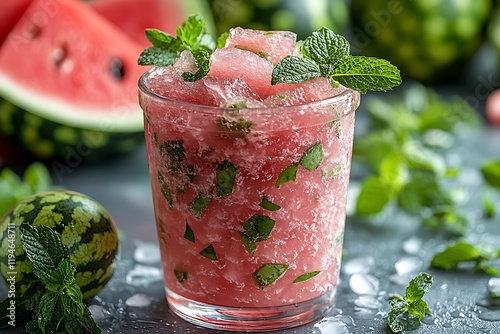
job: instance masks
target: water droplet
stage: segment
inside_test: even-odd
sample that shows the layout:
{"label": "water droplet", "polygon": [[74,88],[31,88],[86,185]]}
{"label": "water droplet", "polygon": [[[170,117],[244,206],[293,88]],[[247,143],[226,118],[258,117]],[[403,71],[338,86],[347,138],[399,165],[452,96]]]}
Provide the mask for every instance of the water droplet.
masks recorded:
{"label": "water droplet", "polygon": [[151,299],[147,296],[145,294],[139,293],[128,298],[125,302],[126,305],[132,307],[148,307],[151,303]]}
{"label": "water droplet", "polygon": [[439,323],[439,319],[437,317],[431,316],[427,316],[422,319],[422,323],[426,324],[427,325],[437,325]]}
{"label": "water droplet", "polygon": [[355,274],[350,277],[349,285],[352,291],[360,295],[377,295],[379,287],[379,280],[373,276],[366,274]]}
{"label": "water droplet", "polygon": [[482,312],[479,315],[479,319],[481,319],[487,321],[500,321],[500,310],[490,310]]}
{"label": "water droplet", "polygon": [[355,300],[355,304],[357,307],[369,309],[378,309],[381,305],[380,301],[375,297],[374,296],[366,295],[361,295]]}
{"label": "water droplet", "polygon": [[138,242],[138,243],[133,255],[134,260],[140,263],[147,264],[153,264],[158,263],[161,261],[159,248],[158,244],[150,242]]}
{"label": "water droplet", "polygon": [[465,314],[461,311],[460,310],[457,310],[450,312],[451,317],[456,318],[465,318]]}
{"label": "water droplet", "polygon": [[500,296],[500,277],[493,277],[489,279],[488,284],[488,290],[492,295],[496,296]]}
{"label": "water droplet", "polygon": [[367,273],[373,268],[374,264],[374,258],[369,256],[367,257],[361,257],[349,260],[344,262],[342,265],[343,272],[348,275],[358,274],[362,274]]}
{"label": "water droplet", "polygon": [[403,257],[395,263],[395,268],[398,275],[405,275],[417,272],[422,266],[422,262],[419,258],[415,257]]}
{"label": "water droplet", "polygon": [[402,248],[406,253],[414,255],[418,253],[422,248],[422,240],[418,238],[414,237],[411,237],[403,242]]}
{"label": "water droplet", "polygon": [[162,272],[159,268],[137,264],[128,272],[126,276],[126,283],[135,286],[145,286],[150,284],[154,282],[162,280]]}
{"label": "water droplet", "polygon": [[335,317],[325,317],[314,325],[314,327],[319,329],[321,334],[349,334],[349,331],[345,323],[336,319]]}

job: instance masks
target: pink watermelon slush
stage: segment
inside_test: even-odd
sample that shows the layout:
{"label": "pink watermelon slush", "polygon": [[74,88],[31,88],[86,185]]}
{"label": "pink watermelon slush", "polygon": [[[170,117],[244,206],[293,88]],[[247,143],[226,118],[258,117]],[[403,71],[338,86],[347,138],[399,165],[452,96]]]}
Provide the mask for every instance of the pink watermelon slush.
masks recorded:
{"label": "pink watermelon slush", "polygon": [[[187,318],[194,317],[188,305],[216,306],[237,318],[238,314],[246,314],[248,319],[240,323],[242,329],[258,314],[263,319],[291,307],[308,314],[284,324],[266,324],[252,327],[266,329],[292,326],[311,320],[332,306],[339,275],[354,126],[354,111],[359,103],[359,93],[342,87],[333,88],[327,79],[321,78],[294,85],[283,84],[271,85],[272,65],[295,50],[295,35],[288,32],[262,32],[233,28],[225,48],[216,50],[212,55],[209,75],[195,82],[185,82],[181,76],[184,71],[196,71],[196,65],[190,54],[184,52],[176,64],[166,68],[155,68],[147,72],[140,80],[140,101],[145,117],[145,134],[154,206],[168,301],[175,312]],[[214,328],[237,328],[218,324]]]}

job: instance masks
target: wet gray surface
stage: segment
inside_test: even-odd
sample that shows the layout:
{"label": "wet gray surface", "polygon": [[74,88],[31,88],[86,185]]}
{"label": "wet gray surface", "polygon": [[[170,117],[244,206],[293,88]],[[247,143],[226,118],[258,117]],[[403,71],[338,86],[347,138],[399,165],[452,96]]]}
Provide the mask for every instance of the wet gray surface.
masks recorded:
{"label": "wet gray surface", "polygon": [[[447,272],[429,269],[430,259],[437,250],[441,250],[449,241],[422,228],[416,220],[389,207],[381,216],[374,220],[364,221],[348,216],[345,237],[345,251],[336,307],[327,318],[305,326],[271,333],[293,334],[388,333],[386,318],[389,308],[387,297],[394,293],[403,294],[408,281],[420,271],[425,271],[433,275],[434,283],[431,289],[424,297],[432,313],[414,333],[500,333],[500,309],[492,308],[488,295],[487,285],[491,276],[476,273],[468,268]],[[204,334],[227,333],[197,327],[182,320],[169,311],[165,298],[159,262],[155,260],[156,234],[147,168],[145,151],[143,146],[129,155],[111,162],[73,167],[72,172],[61,175],[54,175],[54,180],[67,188],[90,195],[106,207],[123,233],[122,244],[122,259],[112,280],[99,296],[90,302],[91,311],[104,333],[175,333]],[[467,198],[467,211],[472,225],[466,239],[475,242],[486,242],[500,249],[500,231],[499,216],[492,220],[483,220],[480,210],[480,193],[477,168],[485,159],[500,158],[500,129],[470,133],[461,140],[461,145],[446,157],[459,163],[465,172],[463,181]],[[358,181],[354,173],[350,188],[355,191]],[[11,329],[4,333],[22,333],[22,329]],[[1,287],[0,296],[5,298],[5,288]],[[500,196],[498,191],[493,197],[499,203]]]}

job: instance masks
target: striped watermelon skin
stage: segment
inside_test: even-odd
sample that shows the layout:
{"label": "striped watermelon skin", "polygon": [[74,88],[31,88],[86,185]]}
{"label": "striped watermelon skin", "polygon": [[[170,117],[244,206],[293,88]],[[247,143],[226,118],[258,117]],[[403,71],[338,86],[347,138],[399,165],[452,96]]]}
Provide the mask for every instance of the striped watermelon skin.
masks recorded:
{"label": "striped watermelon skin", "polygon": [[14,233],[15,241],[15,256],[16,290],[21,293],[26,289],[28,283],[36,278],[32,270],[32,266],[22,248],[20,237],[19,226],[25,221],[37,226],[43,225],[51,228],[60,234],[63,244],[69,249],[70,259],[76,266],[76,283],[80,286],[84,299],[90,298],[96,295],[112,277],[118,260],[120,247],[117,228],[109,213],[98,203],[90,197],[73,191],[57,190],[33,195],[18,203],[5,214],[0,222],[0,233],[1,237],[0,252],[0,271],[4,280],[11,276],[12,269],[8,265],[9,234]]}
{"label": "striped watermelon skin", "polygon": [[0,136],[11,139],[35,157],[42,160],[54,159],[59,160],[79,160],[89,162],[106,159],[133,151],[144,142],[144,135],[142,131],[132,132],[111,132],[80,128],[49,120],[27,111],[5,100],[0,97]]}

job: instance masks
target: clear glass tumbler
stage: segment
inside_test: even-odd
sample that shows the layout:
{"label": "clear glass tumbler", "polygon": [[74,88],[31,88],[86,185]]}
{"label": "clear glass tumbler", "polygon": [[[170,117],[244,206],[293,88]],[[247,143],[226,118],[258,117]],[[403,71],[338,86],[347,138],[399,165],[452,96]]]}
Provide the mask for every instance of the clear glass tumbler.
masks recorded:
{"label": "clear glass tumbler", "polygon": [[292,106],[265,108],[222,108],[190,104],[158,95],[151,90],[155,68],[142,75],[139,84],[139,100],[144,113],[146,145],[157,229],[162,258],[167,300],[174,313],[195,324],[216,329],[247,331],[275,330],[302,325],[323,316],[333,307],[339,275],[345,218],[346,198],[349,179],[354,128],[355,110],[359,104],[359,93],[349,89],[339,90],[338,95],[321,101]]}

